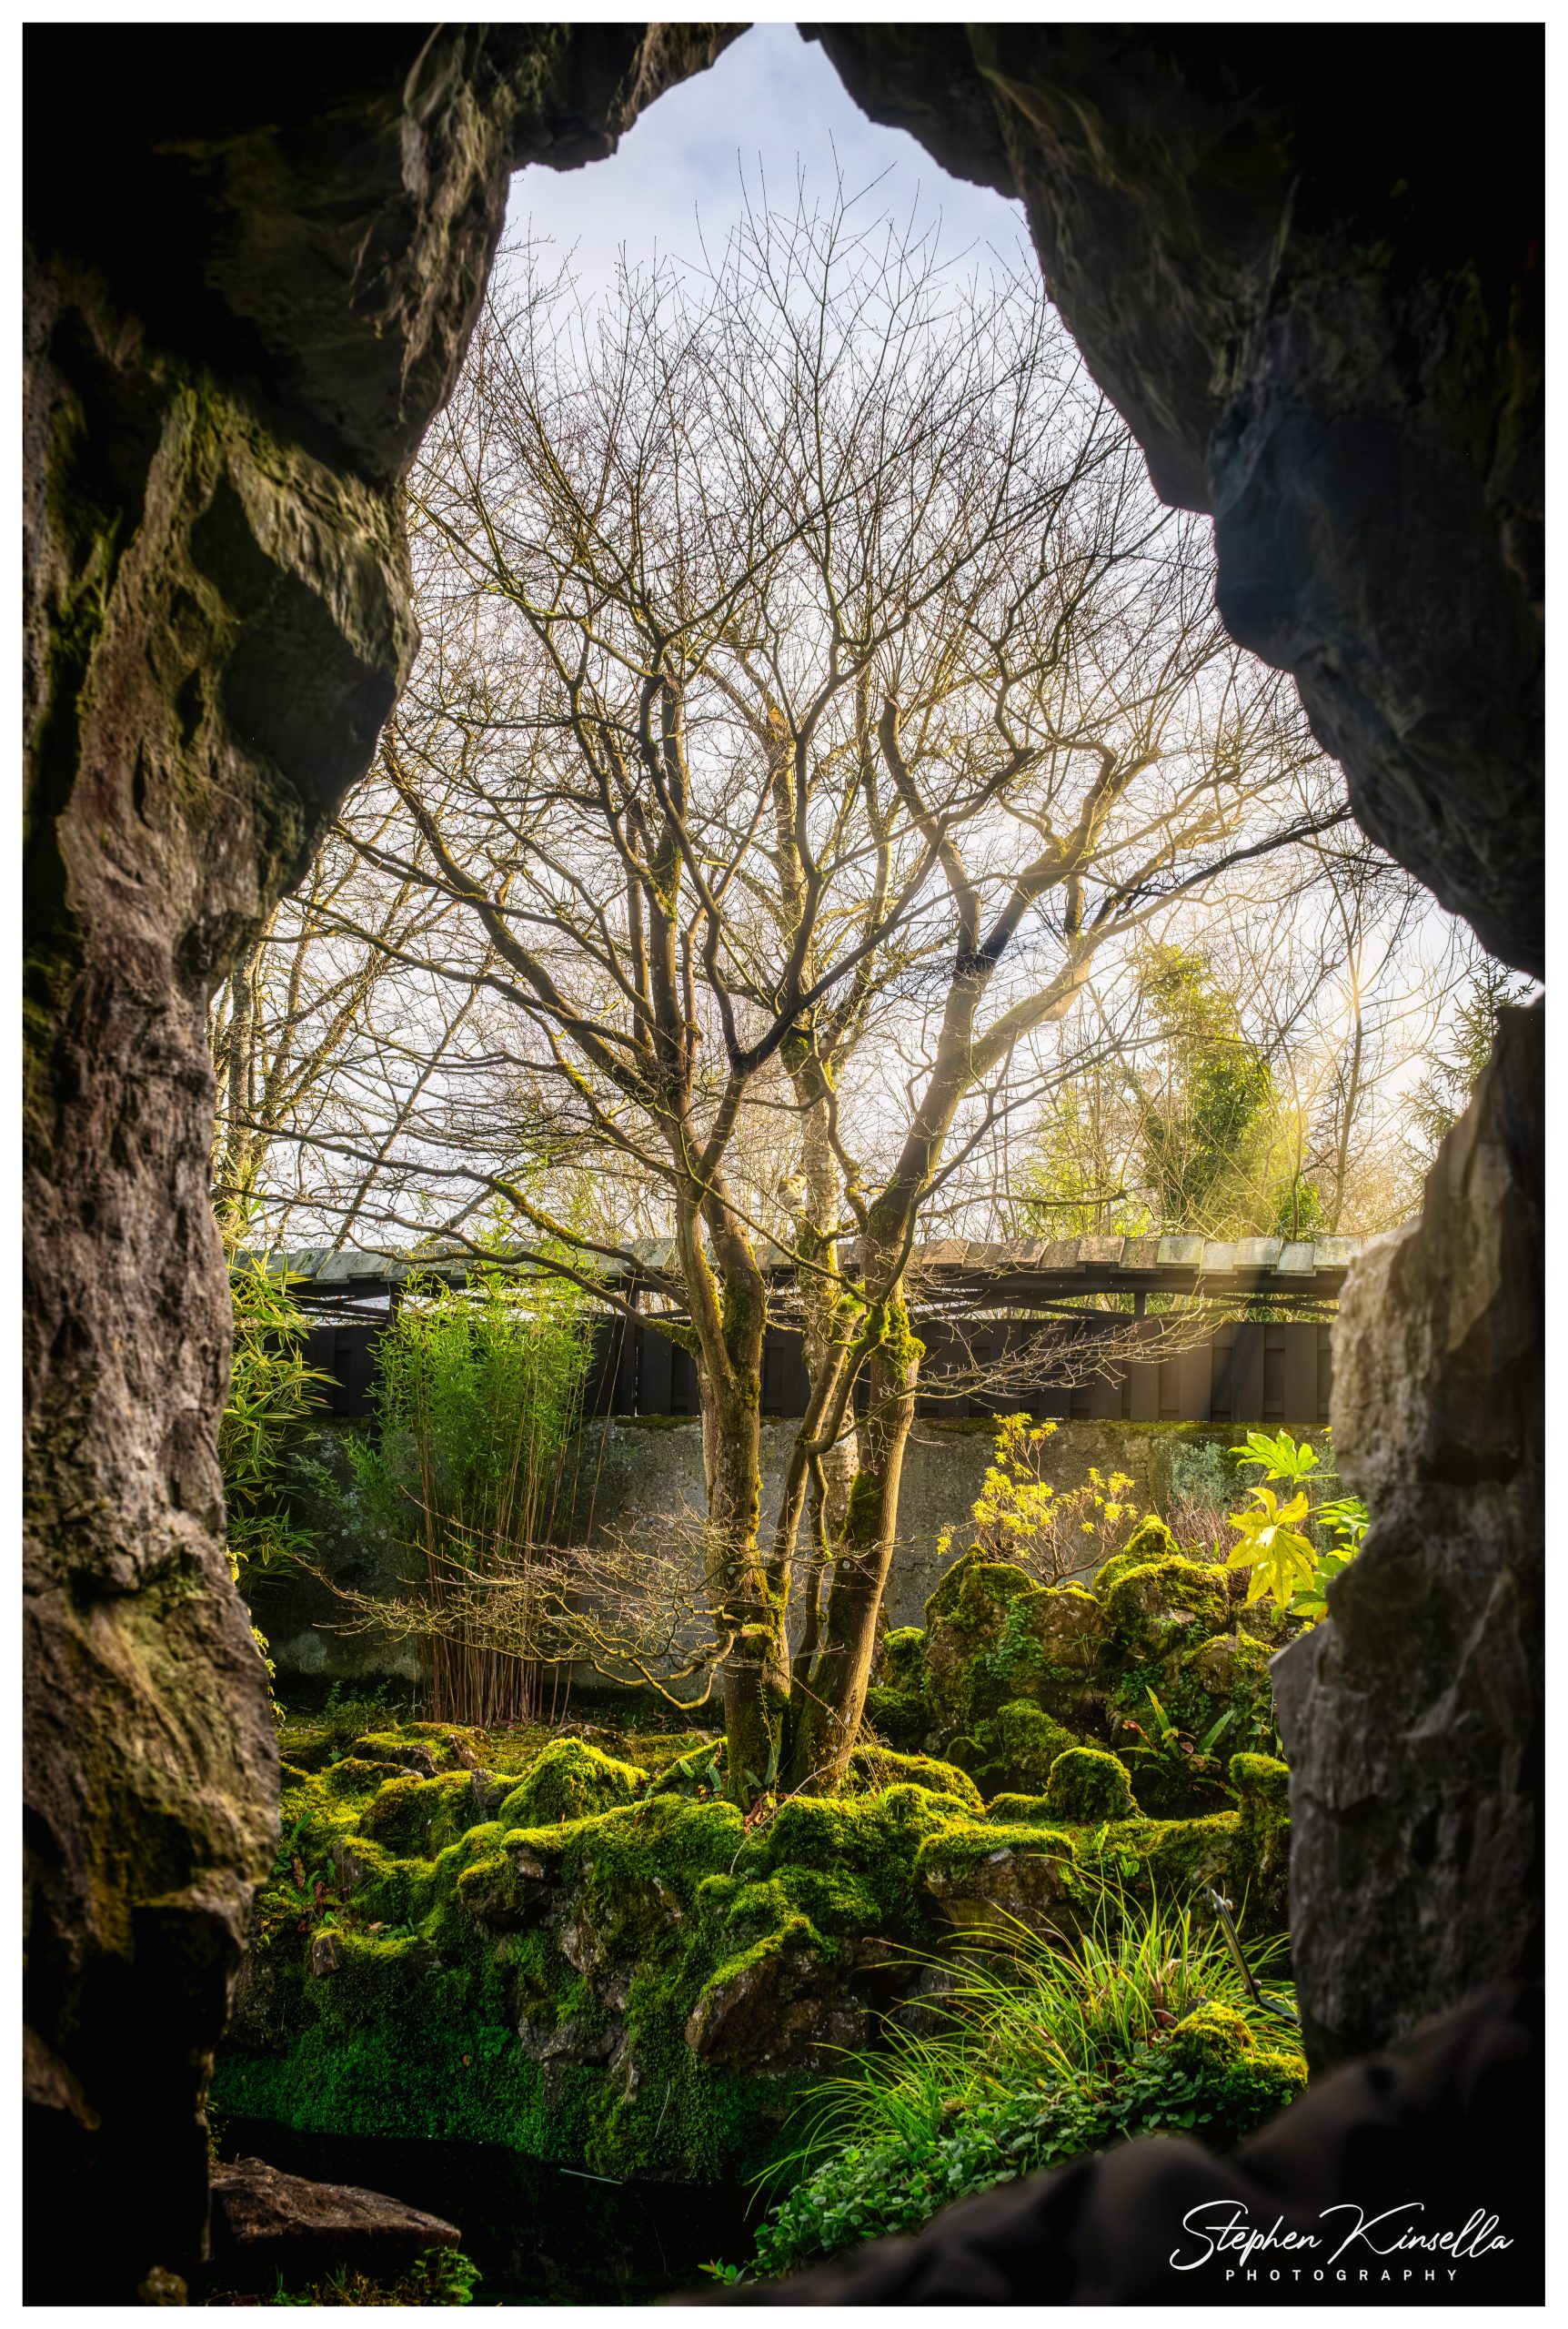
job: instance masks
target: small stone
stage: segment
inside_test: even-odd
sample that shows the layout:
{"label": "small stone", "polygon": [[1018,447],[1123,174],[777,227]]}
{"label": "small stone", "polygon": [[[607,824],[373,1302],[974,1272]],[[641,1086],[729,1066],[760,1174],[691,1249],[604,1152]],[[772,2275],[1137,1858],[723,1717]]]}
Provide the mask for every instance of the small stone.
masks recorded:
{"label": "small stone", "polygon": [[336,1931],[328,1931],[316,1934],[311,1943],[310,1961],[312,1975],[323,1977],[339,1971],[343,1961],[343,1950],[341,1939]]}

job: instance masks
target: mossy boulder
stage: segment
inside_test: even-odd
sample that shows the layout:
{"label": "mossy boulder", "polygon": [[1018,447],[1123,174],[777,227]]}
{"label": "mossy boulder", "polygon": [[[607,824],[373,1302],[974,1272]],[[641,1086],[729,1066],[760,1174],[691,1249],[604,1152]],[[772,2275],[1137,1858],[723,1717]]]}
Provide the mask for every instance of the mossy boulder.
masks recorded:
{"label": "mossy boulder", "polygon": [[383,1784],[359,1822],[359,1831],[399,1856],[432,1859],[475,1826],[489,1808],[482,1788],[476,1790],[476,1774],[461,1769],[427,1780],[409,1775]]}
{"label": "mossy boulder", "polygon": [[993,1717],[977,1723],[971,1735],[955,1742],[950,1752],[970,1774],[980,1797],[987,1800],[1000,1793],[1029,1793],[1043,1791],[1055,1759],[1081,1742],[1031,1699],[1017,1699],[1005,1703]]}
{"label": "mossy boulder", "polygon": [[908,1627],[890,1630],[882,1638],[879,1658],[880,1670],[889,1681],[901,1688],[920,1688],[924,1679],[927,1637],[924,1628]]}
{"label": "mossy boulder", "polygon": [[1243,1752],[1231,1756],[1228,1775],[1240,1809],[1241,1830],[1233,1860],[1237,1898],[1244,1902],[1248,1921],[1255,1930],[1282,1929],[1288,1923],[1288,1883],[1291,1829],[1289,1769],[1284,1763],[1268,1756]]}
{"label": "mossy boulder", "polygon": [[1216,1634],[1225,1625],[1231,1606],[1223,1571],[1176,1556],[1127,1569],[1110,1586],[1103,1603],[1112,1640],[1133,1659],[1162,1659]]}
{"label": "mossy boulder", "polygon": [[1206,2002],[1181,2020],[1171,2034],[1170,2050],[1173,2061],[1194,2071],[1221,2067],[1253,2051],[1253,2036],[1241,2014],[1220,2003]]}
{"label": "mossy boulder", "polygon": [[865,1725],[893,1749],[914,1754],[921,1749],[933,1722],[926,1694],[926,1632],[920,1628],[892,1628],[882,1639],[878,1660],[878,1678],[868,1690],[864,1712]]}
{"label": "mossy boulder", "polygon": [[859,1745],[850,1757],[849,1785],[855,1792],[875,1792],[909,1783],[961,1803],[967,1810],[978,1812],[983,1809],[983,1796],[973,1777],[955,1763],[921,1754],[901,1753],[876,1745]]}
{"label": "mossy boulder", "polygon": [[863,1717],[865,1726],[893,1749],[912,1754],[920,1751],[930,1729],[931,1717],[921,1690],[874,1683],[867,1690]]}
{"label": "mossy boulder", "polygon": [[994,1798],[986,1808],[985,1817],[990,1825],[1044,1825],[1048,1820],[1046,1800],[1042,1794],[1006,1793]]}
{"label": "mossy boulder", "polygon": [[1137,1810],[1126,1768],[1115,1756],[1101,1750],[1076,1746],[1060,1755],[1050,1767],[1044,1796],[1050,1815],[1067,1822],[1103,1823],[1135,1817]]}
{"label": "mossy boulder", "polygon": [[1261,2044],[1239,2011],[1211,2001],[1183,2018],[1170,2034],[1167,2055],[1174,2070],[1201,2083],[1212,2141],[1228,2143],[1254,2132],[1296,2099],[1307,2083],[1307,2066],[1301,2053],[1282,2041],[1279,2045]]}
{"label": "mossy boulder", "polygon": [[954,1823],[922,1842],[915,1864],[921,1889],[948,1923],[961,1931],[1020,1925],[1042,1933],[1087,1918],[1094,1897],[1093,1883],[1078,1869],[1071,1835],[1062,1827],[1042,1820],[1013,1822],[1001,1829],[989,1822]]}
{"label": "mossy boulder", "polygon": [[1121,1578],[1133,1569],[1164,1560],[1181,1558],[1181,1548],[1168,1526],[1157,1515],[1150,1514],[1137,1526],[1124,1546],[1098,1569],[1092,1582],[1095,1594],[1102,1598]]}
{"label": "mossy boulder", "polygon": [[516,1828],[538,1828],[589,1817],[634,1801],[648,1787],[650,1776],[645,1769],[621,1761],[583,1740],[566,1737],[546,1746],[523,1780],[504,1798],[495,1815],[503,1824]]}
{"label": "mossy boulder", "polygon": [[1041,1588],[1018,1566],[993,1559],[977,1546],[966,1553],[948,1570],[927,1604],[924,1661],[927,1694],[937,1719],[960,1730],[1017,1692],[1005,1686],[1001,1668],[1027,1680],[1039,1663],[1038,1647],[1028,1626],[1016,1620]]}
{"label": "mossy boulder", "polygon": [[1272,1699],[1269,1669],[1274,1652],[1271,1645],[1248,1632],[1233,1631],[1210,1636],[1182,1657],[1181,1672],[1206,1695],[1210,1707],[1217,1713],[1227,1706],[1250,1710],[1254,1703],[1269,1703]]}
{"label": "mossy boulder", "polygon": [[1106,1614],[1094,1596],[1075,1586],[1049,1588],[1039,1585],[1016,1565],[996,1560],[976,1547],[956,1562],[928,1602],[925,1655],[926,1694],[937,1725],[969,1732],[1008,1702],[1028,1698],[1069,1725],[1092,1690],[1107,1632]]}

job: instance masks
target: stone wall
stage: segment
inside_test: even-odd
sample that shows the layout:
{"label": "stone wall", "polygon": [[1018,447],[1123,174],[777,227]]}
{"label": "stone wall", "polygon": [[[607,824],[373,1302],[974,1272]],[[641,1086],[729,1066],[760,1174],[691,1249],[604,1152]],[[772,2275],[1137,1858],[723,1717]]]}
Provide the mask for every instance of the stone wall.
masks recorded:
{"label": "stone wall", "polygon": [[[591,1425],[566,1461],[576,1485],[578,1524],[590,1530],[668,1536],[670,1518],[693,1520],[704,1504],[700,1425],[693,1419],[640,1418]],[[1239,1474],[1223,1451],[1246,1440],[1247,1427],[1085,1422],[1063,1423],[1049,1445],[1048,1477],[1060,1492],[1082,1485],[1091,1467],[1132,1477],[1129,1501],[1170,1519],[1186,1504],[1236,1502]],[[918,1421],[903,1468],[899,1540],[884,1611],[889,1628],[924,1624],[924,1604],[956,1553],[938,1555],[937,1537],[953,1527],[957,1549],[991,1455],[995,1427],[983,1420],[951,1422]],[[252,1601],[278,1670],[280,1691],[338,1681],[346,1687],[415,1681],[419,1667],[412,1645],[339,1630],[344,1612],[327,1588],[304,1575],[257,1583]],[[317,1540],[313,1558],[327,1576],[362,1593],[397,1589],[403,1570],[398,1550],[358,1499],[345,1451],[345,1437],[361,1426],[329,1423],[304,1438],[292,1462],[291,1513]],[[762,1426],[765,1521],[771,1522],[796,1426],[777,1421]],[[1326,1435],[1314,1429],[1300,1434],[1326,1448]]]}
{"label": "stone wall", "polygon": [[1274,1666],[1280,1726],[1292,1769],[1292,1933],[1311,2052],[1322,2062],[1364,2052],[1500,1973],[1538,1978],[1542,1970],[1542,1784],[1544,1707],[1543,1014],[1505,1013],[1495,1055],[1429,1179],[1420,1221],[1382,1241],[1353,1271],[1344,1306],[1334,1411],[1341,1465],[1375,1515],[1361,1556],[1329,1591],[1332,1618],[1283,1653]]}

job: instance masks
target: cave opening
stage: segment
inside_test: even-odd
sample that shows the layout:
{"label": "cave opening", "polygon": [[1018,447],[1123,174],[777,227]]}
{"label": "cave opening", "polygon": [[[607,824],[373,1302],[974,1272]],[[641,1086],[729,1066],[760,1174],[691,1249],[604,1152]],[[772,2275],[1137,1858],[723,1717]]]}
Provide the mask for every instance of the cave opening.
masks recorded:
{"label": "cave opening", "polygon": [[[302,55],[266,28],[96,28],[90,70],[67,27],[29,31],[27,89],[26,1563],[27,2182],[39,2294],[118,2303],[195,2278],[208,2212],[201,2097],[259,1874],[276,1852],[276,1748],[245,1620],[226,1573],[215,1445],[228,1358],[228,1296],[208,1204],[205,1003],[367,761],[417,646],[396,489],[461,363],[518,167],[601,158],[650,102],[721,54],[737,27],[324,27]],[[1516,124],[1540,83],[1538,28],[1426,28],[1420,79],[1382,70],[1398,35],[1367,27],[1359,75],[1304,28],[810,27],[857,105],[911,134],[954,175],[1023,203],[1043,272],[1091,371],[1134,429],[1165,499],[1214,517],[1221,610],[1237,640],[1292,675],[1366,830],[1516,969],[1541,975],[1539,154]],[[1494,1060],[1430,1180],[1420,1224],[1353,1277],[1342,1316],[1335,1414],[1342,1460],[1380,1513],[1378,1539],[1277,1684],[1293,1779],[1292,1920],[1310,2031],[1323,2064],[1371,2051],[1497,1975],[1533,1980],[1540,1967],[1542,1012],[1505,1013]],[[48,2242],[55,2192],[91,2193],[97,2238],[64,2254]]]}

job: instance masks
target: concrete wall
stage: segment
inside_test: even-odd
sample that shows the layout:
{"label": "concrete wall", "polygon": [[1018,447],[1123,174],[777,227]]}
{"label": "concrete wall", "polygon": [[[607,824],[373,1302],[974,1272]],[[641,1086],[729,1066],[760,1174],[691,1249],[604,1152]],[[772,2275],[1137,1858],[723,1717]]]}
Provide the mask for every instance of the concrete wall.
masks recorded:
{"label": "concrete wall", "polygon": [[[700,1426],[695,1419],[618,1418],[589,1426],[562,1467],[581,1527],[656,1536],[676,1517],[700,1515],[704,1501]],[[1175,1519],[1185,1505],[1235,1501],[1239,1475],[1223,1452],[1245,1440],[1246,1427],[1082,1421],[1061,1424],[1050,1445],[1047,1475],[1060,1492],[1082,1485],[1091,1467],[1131,1475],[1137,1507]],[[900,1539],[885,1613],[888,1626],[920,1625],[925,1602],[948,1563],[935,1548],[944,1528],[961,1533],[991,1455],[995,1427],[988,1420],[917,1422],[906,1460],[900,1507]],[[292,1682],[417,1678],[418,1662],[412,1648],[341,1633],[343,1612],[326,1586],[304,1577],[263,1583],[252,1596],[256,1621],[267,1636],[285,1694]],[[317,1533],[317,1564],[327,1575],[367,1593],[397,1584],[404,1557],[363,1511],[345,1451],[345,1436],[357,1426],[321,1426],[296,1459],[291,1500],[299,1521]],[[765,1522],[773,1517],[796,1426],[780,1421],[762,1426]]]}

